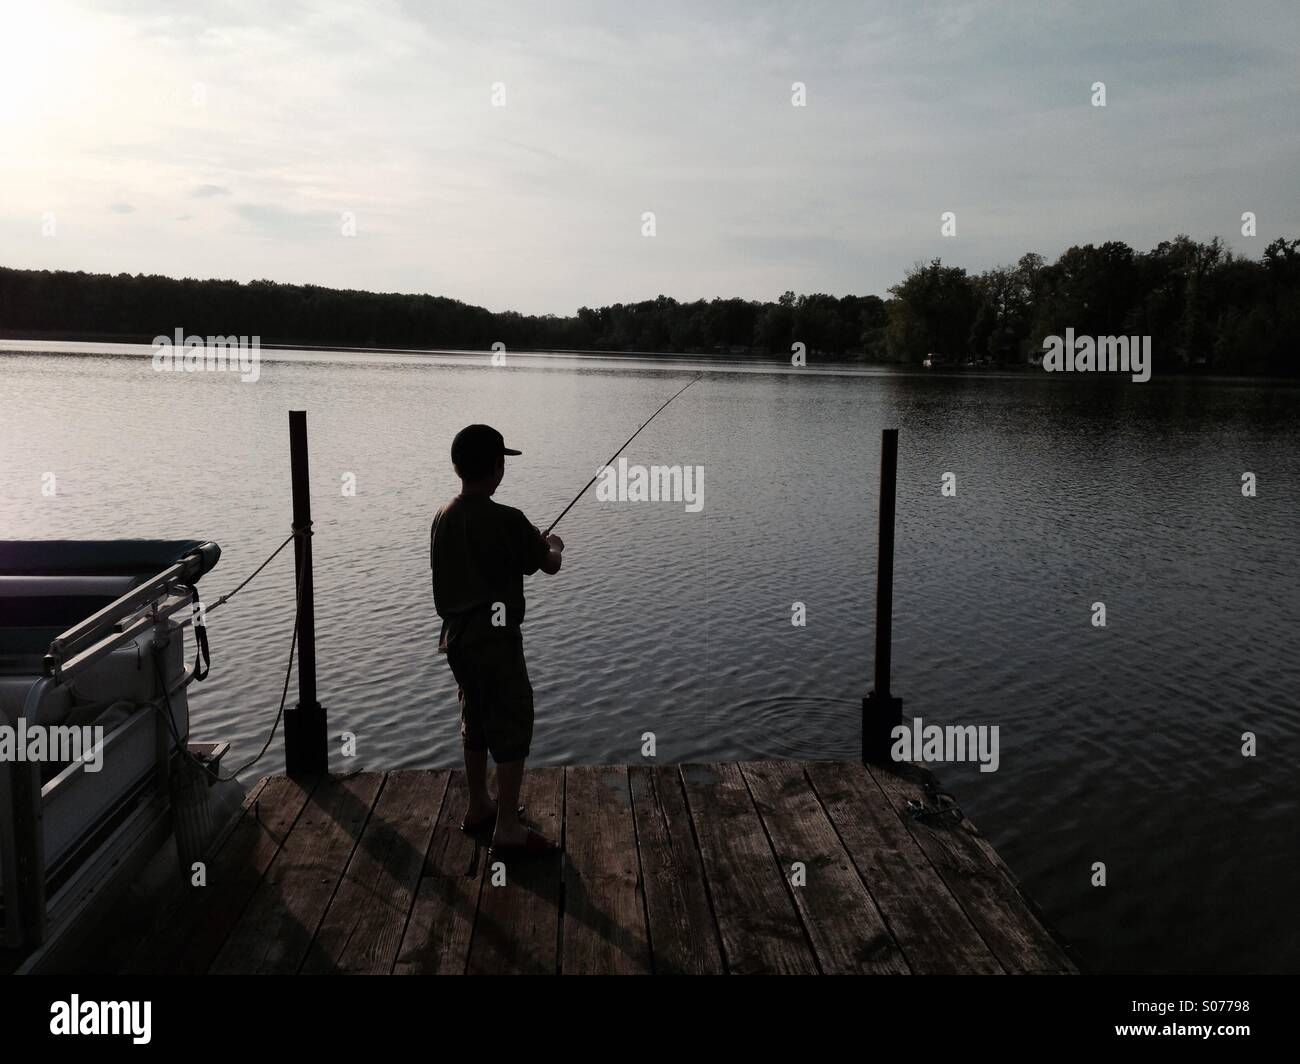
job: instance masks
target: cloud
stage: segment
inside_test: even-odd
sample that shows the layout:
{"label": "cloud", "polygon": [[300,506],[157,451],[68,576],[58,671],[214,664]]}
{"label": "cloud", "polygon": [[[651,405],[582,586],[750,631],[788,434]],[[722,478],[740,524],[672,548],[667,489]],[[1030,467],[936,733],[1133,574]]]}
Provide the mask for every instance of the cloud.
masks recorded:
{"label": "cloud", "polygon": [[799,260],[821,261],[843,255],[851,246],[846,241],[833,237],[808,233],[793,232],[784,234],[758,235],[738,235],[726,239],[726,245],[735,249],[737,255],[778,262],[789,262]]}
{"label": "cloud", "polygon": [[308,241],[339,234],[339,219],[337,215],[327,215],[322,212],[312,212],[288,209],[269,204],[239,204],[234,209],[236,214],[249,224],[250,231],[260,236],[299,241]]}
{"label": "cloud", "polygon": [[[1300,9],[1290,0],[1240,5],[1229,20],[1211,5],[1164,0],[1006,5],[994,1],[827,4],[816,13],[774,0],[660,1],[652,18],[628,5],[504,2],[438,6],[412,0],[322,0],[273,8],[262,0],[210,0],[177,12],[174,4],[54,0],[20,8],[0,41],[0,114],[6,132],[0,231],[32,234],[30,219],[54,208],[82,220],[57,242],[30,235],[6,243],[7,265],[283,280],[382,291],[432,291],[494,308],[546,313],[658,295],[775,297],[786,289],[883,294],[914,261],[935,258],[979,270],[1034,249],[1052,258],[1070,244],[1118,238],[1144,248],[1175,234],[1224,235],[1241,254],[1258,255],[1264,242],[1237,237],[1241,211],[1255,210],[1269,233],[1300,233],[1300,143],[1292,133],[1300,102]],[[124,227],[101,208],[124,193],[149,206]],[[356,211],[358,236],[339,239],[341,211]],[[940,238],[940,214],[956,211],[958,237]],[[176,53],[185,63],[160,80],[157,57]],[[659,236],[640,237],[640,214],[656,211]],[[1092,82],[1107,82],[1107,108],[1089,106]],[[807,84],[807,107],[790,106],[793,81]],[[505,84],[506,107],[492,106],[492,85]],[[185,219],[200,199],[222,207]]]}
{"label": "cloud", "polygon": [[116,202],[109,205],[108,209],[111,213],[118,214],[130,214],[135,212],[135,208],[128,203],[122,202]]}

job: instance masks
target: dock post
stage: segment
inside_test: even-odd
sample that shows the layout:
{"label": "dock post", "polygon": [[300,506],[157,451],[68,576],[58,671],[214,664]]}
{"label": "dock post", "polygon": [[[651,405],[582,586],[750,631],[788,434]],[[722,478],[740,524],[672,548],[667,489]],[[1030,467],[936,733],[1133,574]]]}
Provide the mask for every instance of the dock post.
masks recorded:
{"label": "dock post", "polygon": [[295,588],[301,588],[298,605],[297,656],[299,695],[297,704],[285,711],[285,748],[286,772],[291,778],[322,774],[328,771],[328,748],[325,710],[317,700],[312,555],[312,533],[306,415],[306,411],[289,411],[289,420],[293,509],[293,530],[299,534],[295,540]]}
{"label": "dock post", "polygon": [[902,700],[890,696],[893,570],[898,429],[889,428],[882,431],[876,606],[874,687],[862,701],[861,753],[863,762],[885,763],[890,761],[891,730],[901,723]]}

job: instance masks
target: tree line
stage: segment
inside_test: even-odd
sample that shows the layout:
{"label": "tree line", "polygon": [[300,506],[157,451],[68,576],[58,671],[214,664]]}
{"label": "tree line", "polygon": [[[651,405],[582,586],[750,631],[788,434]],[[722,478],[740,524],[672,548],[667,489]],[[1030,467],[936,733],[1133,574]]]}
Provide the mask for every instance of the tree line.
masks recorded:
{"label": "tree line", "polygon": [[1078,335],[1150,335],[1157,370],[1193,370],[1237,374],[1300,375],[1295,339],[1300,329],[1300,240],[1275,239],[1257,260],[1234,255],[1218,237],[1204,243],[1180,235],[1143,253],[1117,241],[1071,247],[1050,264],[1038,253],[974,274],[936,259],[914,265],[886,297],[785,293],[774,302],[727,298],[684,302],[665,296],[641,302],[579,309],[571,316],[498,313],[441,296],[354,291],[260,280],[248,282],[0,268],[0,331],[9,336],[122,339],[144,342],[182,326],[187,334],[259,336],[263,344],[428,349],[487,349],[497,341],[512,349],[719,354],[744,358],[789,358],[794,344],[803,344],[809,360],[1020,365],[1042,350],[1043,338],[1073,328]]}

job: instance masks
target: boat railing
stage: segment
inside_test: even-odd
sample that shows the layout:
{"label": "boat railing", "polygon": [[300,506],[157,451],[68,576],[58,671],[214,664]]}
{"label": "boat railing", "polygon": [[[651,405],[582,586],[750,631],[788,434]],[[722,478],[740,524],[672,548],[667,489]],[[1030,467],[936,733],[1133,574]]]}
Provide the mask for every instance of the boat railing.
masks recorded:
{"label": "boat railing", "polygon": [[60,682],[73,677],[113,650],[141,636],[161,619],[169,617],[192,602],[194,595],[191,583],[202,571],[202,562],[196,551],[153,578],[124,594],[95,613],[62,633],[52,641],[43,661],[44,675]]}

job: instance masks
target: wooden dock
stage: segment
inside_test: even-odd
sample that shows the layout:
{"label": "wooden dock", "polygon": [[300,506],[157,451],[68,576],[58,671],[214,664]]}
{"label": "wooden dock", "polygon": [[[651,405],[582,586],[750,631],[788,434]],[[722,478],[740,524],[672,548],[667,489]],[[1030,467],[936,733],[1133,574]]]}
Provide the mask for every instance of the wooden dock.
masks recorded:
{"label": "wooden dock", "polygon": [[668,766],[591,766],[531,769],[525,779],[526,819],[563,846],[557,857],[493,868],[485,845],[458,830],[465,803],[462,772],[447,770],[365,773],[298,782],[281,776],[261,780],[210,850],[206,886],[189,889],[166,907],[127,965],[128,971],[160,973],[1068,973],[1076,970],[992,847],[969,823],[950,814],[916,817],[907,802],[927,801],[919,768],[885,769],[847,762],[762,762]]}

